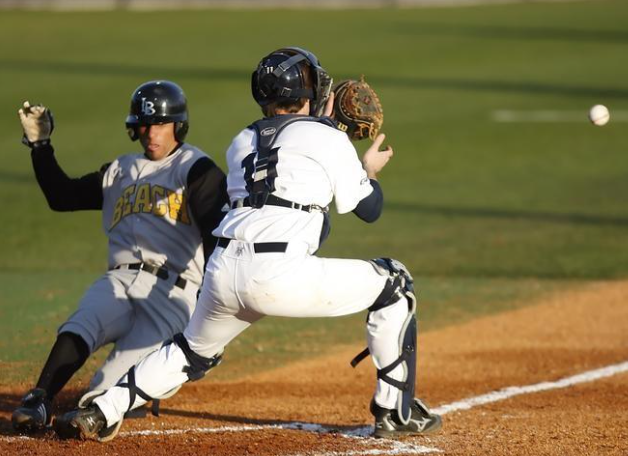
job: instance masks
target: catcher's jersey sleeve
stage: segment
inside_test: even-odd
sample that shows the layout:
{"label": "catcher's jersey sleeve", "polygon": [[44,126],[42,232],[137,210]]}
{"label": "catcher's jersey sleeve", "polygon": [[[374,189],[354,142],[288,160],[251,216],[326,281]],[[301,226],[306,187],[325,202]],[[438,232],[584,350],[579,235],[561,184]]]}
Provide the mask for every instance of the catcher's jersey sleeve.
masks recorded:
{"label": "catcher's jersey sleeve", "polygon": [[372,223],[380,217],[383,207],[383,192],[379,183],[375,180],[370,180],[373,191],[366,198],[362,199],[352,212],[362,220],[368,223]]}
{"label": "catcher's jersey sleeve", "polygon": [[109,164],[104,165],[99,171],[90,173],[78,178],[71,178],[65,173],[56,160],[53,147],[49,144],[45,146],[33,148],[31,152],[32,163],[36,178],[44,194],[51,209],[58,211],[97,210],[101,209],[103,201],[102,186],[103,176]]}
{"label": "catcher's jersey sleeve", "polygon": [[373,188],[365,170],[363,169],[362,164],[358,157],[355,149],[348,138],[344,133],[339,132],[333,138],[330,145],[330,154],[326,154],[323,162],[332,186],[337,212],[343,214],[353,211],[361,200],[371,194]]}

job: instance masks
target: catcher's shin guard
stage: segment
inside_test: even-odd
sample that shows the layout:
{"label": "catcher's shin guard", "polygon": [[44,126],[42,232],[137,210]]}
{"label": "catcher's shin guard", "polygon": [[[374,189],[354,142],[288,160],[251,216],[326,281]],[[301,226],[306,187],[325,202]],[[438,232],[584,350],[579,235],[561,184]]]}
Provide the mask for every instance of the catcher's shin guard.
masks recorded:
{"label": "catcher's shin guard", "polygon": [[[416,374],[416,351],[417,329],[416,313],[417,301],[415,296],[412,277],[405,266],[396,260],[385,258],[372,260],[373,265],[380,274],[388,276],[388,280],[383,290],[369,310],[371,312],[375,312],[396,303],[401,299],[406,299],[408,307],[408,314],[402,326],[398,340],[399,348],[399,357],[391,364],[378,370],[377,378],[393,386],[399,390],[397,402],[397,411],[399,419],[402,424],[408,424],[411,417],[411,408],[414,401]],[[369,354],[368,348],[351,360],[353,368]],[[402,369],[401,380],[397,380],[387,375],[400,365]]]}
{"label": "catcher's shin guard", "polygon": [[[416,298],[412,292],[406,291],[406,297],[408,301],[408,316],[403,325],[399,340],[400,350],[400,357],[390,365],[378,371],[378,378],[398,388],[400,392],[398,396],[397,409],[400,420],[403,424],[407,424],[411,417],[411,407],[414,400],[416,373],[416,353],[417,325],[415,313],[416,309]],[[403,375],[401,383],[385,375],[393,370],[397,365],[401,365],[403,369]]]}

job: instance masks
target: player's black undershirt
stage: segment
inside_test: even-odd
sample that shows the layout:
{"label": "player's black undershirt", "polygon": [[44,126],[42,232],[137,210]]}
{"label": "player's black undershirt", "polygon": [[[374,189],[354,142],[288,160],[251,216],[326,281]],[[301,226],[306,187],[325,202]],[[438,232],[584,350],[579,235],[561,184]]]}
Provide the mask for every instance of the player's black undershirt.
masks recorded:
{"label": "player's black undershirt", "polygon": [[356,215],[362,220],[368,223],[371,223],[377,220],[381,215],[383,208],[383,192],[378,182],[373,179],[369,179],[374,190],[367,197],[361,200],[353,212]]}
{"label": "player's black undershirt", "polygon": [[229,198],[227,191],[227,183],[225,174],[209,157],[203,157],[196,161],[189,170],[187,182],[190,210],[201,231],[205,261],[209,258],[217,243],[217,239],[212,235],[212,231],[220,224],[226,212],[222,210],[225,205],[228,209]]}
{"label": "player's black undershirt", "polygon": [[[51,209],[55,211],[101,210],[103,203],[103,192],[102,185],[103,177],[110,163],[103,165],[99,171],[90,173],[78,178],[69,178],[57,162],[52,144],[32,148],[31,156],[36,178]],[[211,233],[219,224],[225,213],[221,209],[229,201],[227,193],[226,176],[208,157],[203,157],[193,164],[189,170],[187,182],[190,211],[198,225],[201,234],[205,259],[211,255],[216,244],[216,239]]]}
{"label": "player's black undershirt", "polygon": [[55,211],[98,210],[102,209],[103,200],[102,183],[103,176],[109,164],[103,166],[100,171],[87,174],[79,178],[69,178],[59,165],[54,154],[54,148],[49,144],[31,149],[31,156],[36,178],[44,194],[51,209]]}

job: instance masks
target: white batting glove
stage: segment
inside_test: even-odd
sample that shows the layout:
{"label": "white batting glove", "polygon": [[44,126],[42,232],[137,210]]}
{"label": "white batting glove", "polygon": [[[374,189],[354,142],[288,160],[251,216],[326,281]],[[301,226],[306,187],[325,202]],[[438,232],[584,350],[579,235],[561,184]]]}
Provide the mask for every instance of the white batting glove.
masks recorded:
{"label": "white batting glove", "polygon": [[18,112],[24,133],[23,142],[31,148],[38,143],[45,143],[49,142],[50,136],[54,126],[52,114],[49,109],[41,105],[32,105],[26,100],[21,108]]}

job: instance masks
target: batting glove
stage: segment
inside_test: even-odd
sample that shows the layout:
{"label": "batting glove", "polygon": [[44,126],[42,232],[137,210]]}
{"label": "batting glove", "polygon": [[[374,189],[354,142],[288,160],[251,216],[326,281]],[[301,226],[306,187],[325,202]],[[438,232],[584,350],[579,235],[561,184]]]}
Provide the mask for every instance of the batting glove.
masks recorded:
{"label": "batting glove", "polygon": [[24,132],[22,142],[31,148],[42,145],[46,145],[50,143],[50,136],[54,127],[53,117],[51,111],[47,108],[41,105],[32,105],[26,100],[21,108],[18,112],[22,126]]}

